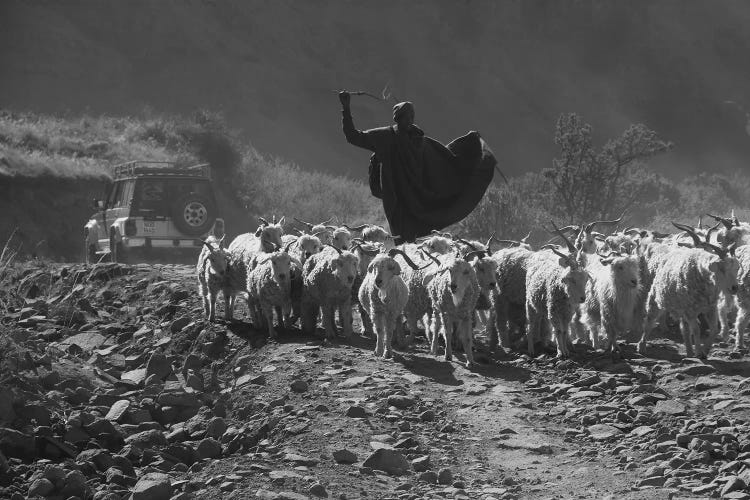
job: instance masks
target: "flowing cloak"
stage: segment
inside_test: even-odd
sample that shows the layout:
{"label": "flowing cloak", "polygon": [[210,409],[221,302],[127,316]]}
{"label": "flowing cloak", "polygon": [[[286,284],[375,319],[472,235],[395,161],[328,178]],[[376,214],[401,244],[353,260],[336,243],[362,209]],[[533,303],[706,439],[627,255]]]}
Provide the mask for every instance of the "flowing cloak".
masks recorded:
{"label": "flowing cloak", "polygon": [[343,110],[343,130],[348,142],[374,152],[381,165],[381,185],[383,206],[392,234],[400,236],[400,241],[411,241],[416,238],[444,228],[465,218],[479,203],[493,177],[496,160],[492,152],[478,133],[473,131],[454,140],[446,146],[435,140],[425,136],[419,128],[412,125],[407,133],[399,132],[392,126],[360,131],[355,128],[350,110]]}

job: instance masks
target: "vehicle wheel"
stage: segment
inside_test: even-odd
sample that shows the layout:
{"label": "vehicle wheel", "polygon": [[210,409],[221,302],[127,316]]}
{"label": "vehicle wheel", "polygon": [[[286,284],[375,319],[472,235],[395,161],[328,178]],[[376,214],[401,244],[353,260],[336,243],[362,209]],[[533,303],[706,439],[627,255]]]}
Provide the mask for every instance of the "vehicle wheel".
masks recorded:
{"label": "vehicle wheel", "polygon": [[178,199],[172,206],[171,214],[176,227],[185,234],[191,236],[198,236],[206,233],[211,229],[216,217],[216,207],[211,199],[203,195],[196,193],[191,193]]}

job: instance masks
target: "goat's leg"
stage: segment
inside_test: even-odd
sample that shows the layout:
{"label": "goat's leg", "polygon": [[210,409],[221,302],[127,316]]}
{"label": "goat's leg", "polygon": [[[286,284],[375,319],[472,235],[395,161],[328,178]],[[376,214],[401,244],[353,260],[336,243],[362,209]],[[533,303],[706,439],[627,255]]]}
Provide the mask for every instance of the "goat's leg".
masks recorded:
{"label": "goat's leg", "polygon": [[736,338],[735,349],[739,350],[744,348],[744,332],[747,326],[750,321],[750,312],[746,308],[739,304],[738,305],[738,309],[736,321],[735,326],[736,334]]}
{"label": "goat's leg", "polygon": [[443,314],[442,321],[442,330],[444,338],[445,344],[445,355],[444,357],[445,361],[451,361],[452,359],[453,338],[454,324],[452,317],[446,314]]}
{"label": "goat's leg", "polygon": [[335,325],[335,313],[336,309],[335,306],[327,304],[322,305],[323,319],[323,327],[325,331],[326,338],[329,340],[333,340],[336,336]]}
{"label": "goat's leg", "polygon": [[466,320],[459,321],[459,335],[462,343],[466,358],[466,368],[469,369],[473,368],[475,364],[473,354],[473,330],[470,321]]}
{"label": "goat's leg", "polygon": [[366,336],[369,337],[373,335],[373,324],[368,311],[360,302],[358,305],[358,309],[360,314],[362,330],[361,331],[362,336]]}
{"label": "goat's leg", "polygon": [[216,293],[211,292],[210,291],[208,296],[209,308],[209,319],[210,323],[215,321]]}
{"label": "goat's leg", "polygon": [[376,312],[373,317],[376,340],[375,355],[379,357],[383,356],[385,351],[386,333],[386,328],[384,315],[380,312],[381,313]]}
{"label": "goat's leg", "polygon": [[646,310],[642,328],[643,328],[642,335],[637,345],[637,350],[641,355],[645,355],[647,350],[647,340],[649,335],[656,325],[665,314],[663,311],[660,311],[652,295],[650,293],[646,302]]}
{"label": "goat's leg", "polygon": [[274,307],[269,304],[262,303],[260,307],[262,314],[265,319],[269,336],[272,339],[276,339],[278,338],[276,330],[274,328],[273,315],[274,311]]}
{"label": "goat's leg", "polygon": [[429,352],[433,355],[438,355],[439,338],[441,331],[441,321],[442,319],[440,311],[436,310],[433,310],[431,325],[431,329],[428,325],[426,331],[431,332],[430,343],[431,347]]}
{"label": "goat's leg", "polygon": [[340,311],[339,315],[342,320],[342,333],[346,339],[350,339],[353,334],[352,307],[351,302],[347,300],[346,302],[340,305],[339,311]]}
{"label": "goat's leg", "polygon": [[385,333],[384,348],[384,358],[389,359],[393,356],[392,348],[394,332],[397,327],[397,323],[400,323],[400,316],[392,317],[388,316],[384,318]]}
{"label": "goat's leg", "polygon": [[684,343],[687,357],[695,357],[694,344],[694,339],[696,332],[696,319],[688,320],[682,317],[680,320],[680,328]]}
{"label": "goat's leg", "polygon": [[527,314],[527,332],[528,354],[533,357],[535,354],[535,342],[538,336],[542,319],[540,314],[538,314],[534,308],[533,309],[528,303],[526,308]]}

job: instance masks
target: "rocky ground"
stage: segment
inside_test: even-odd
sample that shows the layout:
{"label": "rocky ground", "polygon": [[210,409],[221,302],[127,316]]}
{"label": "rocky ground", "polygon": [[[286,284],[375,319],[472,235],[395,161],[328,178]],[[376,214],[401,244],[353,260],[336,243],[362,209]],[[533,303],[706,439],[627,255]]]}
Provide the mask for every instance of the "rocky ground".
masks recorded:
{"label": "rocky ground", "polygon": [[255,498],[268,499],[336,498],[399,499],[444,498],[498,499],[581,498],[750,498],[750,362],[724,345],[716,348],[708,362],[682,358],[683,347],[668,338],[655,339],[649,357],[640,357],[628,346],[622,361],[578,347],[572,360],[559,361],[545,355],[532,359],[522,354],[489,354],[478,334],[478,370],[468,372],[458,360],[451,363],[430,355],[422,341],[390,362],[372,357],[373,339],[359,337],[331,346],[293,330],[281,335],[279,343],[270,343],[241,319],[230,324],[209,324],[203,320],[191,266],[105,264],[92,268],[76,265],[27,265],[15,268],[0,290],[0,498],[119,499]]}

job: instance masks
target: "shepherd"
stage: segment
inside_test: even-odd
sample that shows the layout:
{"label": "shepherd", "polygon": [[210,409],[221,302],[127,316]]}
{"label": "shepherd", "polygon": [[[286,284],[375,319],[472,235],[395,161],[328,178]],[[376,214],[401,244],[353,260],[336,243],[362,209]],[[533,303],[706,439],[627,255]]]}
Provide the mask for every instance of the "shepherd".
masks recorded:
{"label": "shepherd", "polygon": [[412,102],[400,102],[393,107],[393,125],[362,131],[355,129],[350,107],[351,93],[342,90],[339,95],[342,108],[344,134],[349,143],[373,152],[370,162],[370,188],[373,195],[381,199],[392,234],[398,236],[396,243],[406,242],[442,229],[463,219],[475,208],[482,198],[493,177],[497,162],[493,154],[478,132],[472,131],[446,145],[426,136],[415,123],[415,111]]}

